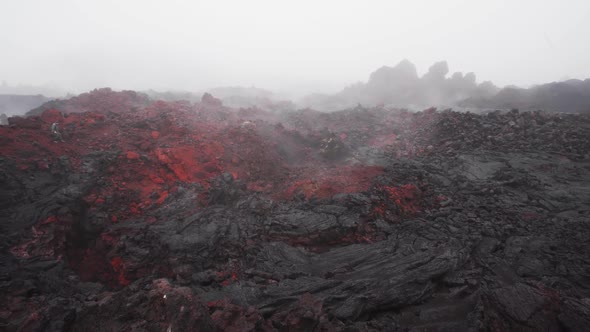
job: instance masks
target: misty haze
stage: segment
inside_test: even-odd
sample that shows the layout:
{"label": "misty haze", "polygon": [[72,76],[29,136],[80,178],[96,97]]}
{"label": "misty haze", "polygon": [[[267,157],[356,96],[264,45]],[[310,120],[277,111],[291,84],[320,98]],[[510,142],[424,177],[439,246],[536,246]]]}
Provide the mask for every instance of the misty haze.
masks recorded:
{"label": "misty haze", "polygon": [[586,331],[590,325],[590,73],[590,1],[298,1],[145,1],[3,0],[0,12],[0,300],[0,331]]}

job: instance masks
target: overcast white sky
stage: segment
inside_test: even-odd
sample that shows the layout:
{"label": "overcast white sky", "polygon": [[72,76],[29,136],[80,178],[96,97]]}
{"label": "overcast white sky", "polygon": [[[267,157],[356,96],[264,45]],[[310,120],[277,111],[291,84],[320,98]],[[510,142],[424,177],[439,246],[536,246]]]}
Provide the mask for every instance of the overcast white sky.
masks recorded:
{"label": "overcast white sky", "polygon": [[462,0],[346,1],[309,0],[279,1],[246,0],[240,1],[209,0],[205,1],[95,0],[0,0],[0,79],[11,85],[54,83],[71,90],[82,91],[104,86],[120,89],[183,89],[194,90],[217,86],[254,86],[277,90],[334,92],[356,81],[366,81],[370,73],[382,65],[394,65],[405,58],[415,63],[421,75],[434,61],[447,60],[451,71],[475,72],[479,81],[491,80],[498,85],[515,84],[526,85],[570,78],[590,78],[590,0],[545,1],[541,0],[495,1]]}

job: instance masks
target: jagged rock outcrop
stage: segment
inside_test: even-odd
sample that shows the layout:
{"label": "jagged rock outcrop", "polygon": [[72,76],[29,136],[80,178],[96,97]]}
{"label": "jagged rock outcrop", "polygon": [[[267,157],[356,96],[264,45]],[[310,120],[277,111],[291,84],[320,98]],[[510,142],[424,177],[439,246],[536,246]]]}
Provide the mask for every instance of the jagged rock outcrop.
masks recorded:
{"label": "jagged rock outcrop", "polygon": [[515,87],[508,87],[504,88],[494,95],[473,96],[462,102],[461,105],[471,107],[475,107],[493,109],[515,109],[535,111],[536,110],[542,110],[554,112],[581,113],[590,113],[590,79],[583,80],[570,80],[539,85],[527,89]]}
{"label": "jagged rock outcrop", "polygon": [[451,77],[447,77],[449,69],[446,61],[437,62],[430,67],[427,73],[419,77],[415,66],[408,60],[404,60],[394,67],[383,66],[371,74],[367,83],[359,83],[348,87],[336,95],[312,95],[302,100],[303,105],[328,110],[332,110],[355,106],[359,103],[366,106],[370,106],[390,104],[399,107],[405,107],[418,105],[424,107],[443,105],[454,105],[467,98],[486,98],[495,94],[498,90],[490,81],[477,85],[475,74],[471,73],[454,73]]}

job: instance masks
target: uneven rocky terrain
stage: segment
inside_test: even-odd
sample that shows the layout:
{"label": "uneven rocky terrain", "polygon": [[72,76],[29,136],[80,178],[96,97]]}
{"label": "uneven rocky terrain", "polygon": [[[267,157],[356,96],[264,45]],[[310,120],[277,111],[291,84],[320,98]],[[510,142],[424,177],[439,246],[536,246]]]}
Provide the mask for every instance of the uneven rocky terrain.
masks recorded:
{"label": "uneven rocky terrain", "polygon": [[[115,92],[103,88],[65,101],[48,103],[26,118],[9,117],[9,126],[0,126],[0,331],[340,331],[584,331],[590,322],[590,116],[517,111],[477,114],[429,109],[418,113],[380,108],[357,108],[327,114],[308,110],[276,113],[256,109],[229,109],[209,94],[199,103],[154,101],[133,92]],[[65,142],[54,142],[48,127],[58,119]]]}

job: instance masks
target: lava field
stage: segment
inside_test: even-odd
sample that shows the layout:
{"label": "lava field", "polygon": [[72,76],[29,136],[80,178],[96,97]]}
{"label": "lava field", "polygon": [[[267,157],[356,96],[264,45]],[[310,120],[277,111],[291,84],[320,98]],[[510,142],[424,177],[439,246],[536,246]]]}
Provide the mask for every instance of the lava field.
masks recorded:
{"label": "lava field", "polygon": [[[479,114],[431,109],[419,111],[359,107],[326,114],[311,110],[284,112],[229,108],[207,93],[200,103],[157,101],[135,92],[100,89],[65,100],[50,102],[22,117],[9,118],[9,126],[0,126],[0,331],[584,331],[590,327],[590,115],[537,112],[497,111]],[[54,141],[49,128],[58,120],[64,142]]]}

